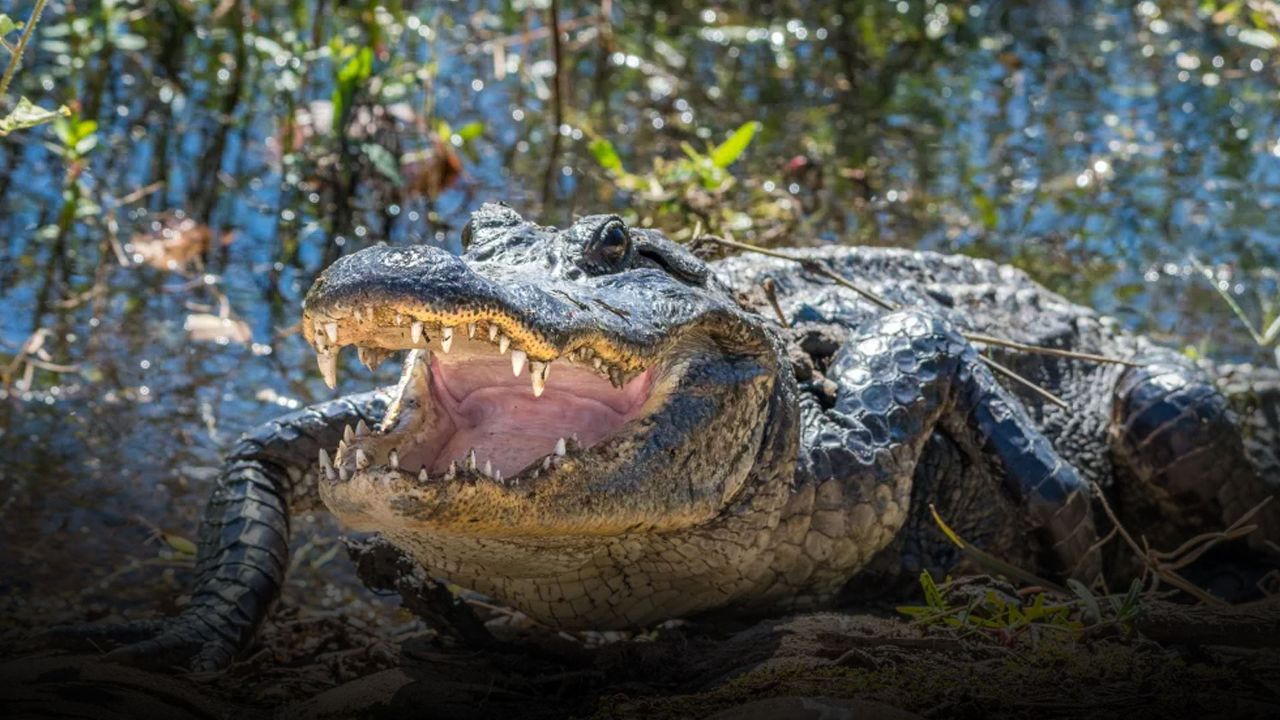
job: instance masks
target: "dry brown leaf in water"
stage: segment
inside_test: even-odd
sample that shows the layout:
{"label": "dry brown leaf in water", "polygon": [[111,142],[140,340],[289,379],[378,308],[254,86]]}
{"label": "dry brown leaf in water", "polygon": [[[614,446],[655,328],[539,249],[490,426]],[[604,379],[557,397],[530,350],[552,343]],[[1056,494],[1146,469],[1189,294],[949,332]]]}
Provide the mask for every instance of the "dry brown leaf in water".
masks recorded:
{"label": "dry brown leaf in water", "polygon": [[430,149],[414,153],[409,153],[402,157],[400,170],[404,180],[403,192],[406,197],[423,197],[434,200],[442,192],[452,186],[461,178],[463,167],[461,159],[453,146],[436,135]]}
{"label": "dry brown leaf in water", "polygon": [[[154,221],[149,232],[134,234],[126,248],[136,261],[165,271],[186,272],[201,265],[203,256],[213,242],[213,230],[208,226],[197,222],[189,217],[173,214],[165,214]],[[225,246],[232,242],[233,234],[228,231],[223,233],[220,242]]]}
{"label": "dry brown leaf in water", "polygon": [[207,313],[193,313],[188,315],[184,323],[184,328],[192,340],[199,341],[232,342],[247,344],[252,341],[252,333],[248,324],[240,320]]}

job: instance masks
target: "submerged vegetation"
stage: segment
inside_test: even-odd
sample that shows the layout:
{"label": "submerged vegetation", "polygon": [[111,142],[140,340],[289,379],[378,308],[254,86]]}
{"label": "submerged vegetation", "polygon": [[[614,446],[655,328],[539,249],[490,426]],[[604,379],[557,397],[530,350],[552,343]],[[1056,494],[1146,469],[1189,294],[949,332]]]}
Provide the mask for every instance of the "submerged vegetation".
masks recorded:
{"label": "submerged vegetation", "polygon": [[[48,0],[39,0],[34,6],[26,23],[16,21],[6,14],[0,12],[0,47],[8,53],[0,79],[0,102],[13,105],[7,114],[0,118],[0,137],[4,137],[13,131],[38,126],[70,113],[65,105],[55,110],[44,109],[24,96],[12,103],[7,102],[7,92],[20,66],[28,44]],[[5,37],[12,38],[17,33],[18,39],[14,41]]]}

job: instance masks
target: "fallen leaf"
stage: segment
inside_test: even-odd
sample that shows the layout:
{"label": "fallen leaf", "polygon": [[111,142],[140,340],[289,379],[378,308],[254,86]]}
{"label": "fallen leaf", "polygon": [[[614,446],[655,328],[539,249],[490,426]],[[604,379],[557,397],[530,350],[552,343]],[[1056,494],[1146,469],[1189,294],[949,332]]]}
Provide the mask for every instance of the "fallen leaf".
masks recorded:
{"label": "fallen leaf", "polygon": [[404,155],[401,159],[400,173],[404,180],[402,189],[407,198],[416,196],[434,199],[442,192],[455,184],[461,177],[463,168],[462,161],[453,147],[436,135],[430,149]]}
{"label": "fallen leaf", "polygon": [[243,321],[231,318],[226,318],[207,313],[192,313],[185,319],[184,328],[192,340],[199,341],[232,342],[246,344],[252,341],[252,333],[248,324]]}
{"label": "fallen leaf", "polygon": [[[161,270],[185,273],[202,265],[202,257],[209,248],[213,239],[213,232],[211,228],[188,217],[169,212],[154,220],[149,232],[135,234],[125,248],[136,260]],[[225,246],[232,242],[233,234],[229,231],[223,233],[219,243]]]}

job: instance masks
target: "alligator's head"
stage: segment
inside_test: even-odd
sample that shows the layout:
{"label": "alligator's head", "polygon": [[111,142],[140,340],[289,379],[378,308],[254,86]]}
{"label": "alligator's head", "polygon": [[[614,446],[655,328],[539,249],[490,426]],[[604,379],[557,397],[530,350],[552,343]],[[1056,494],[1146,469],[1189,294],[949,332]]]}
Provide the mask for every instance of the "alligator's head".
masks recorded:
{"label": "alligator's head", "polygon": [[339,348],[353,344],[368,365],[398,350],[408,350],[393,404],[381,426],[351,431],[332,459],[320,458],[329,480],[321,486],[325,502],[351,527],[449,537],[553,538],[610,535],[634,529],[671,530],[706,522],[752,493],[749,477],[761,448],[782,359],[776,340],[757,316],[743,311],[698,258],[656,232],[628,228],[615,216],[589,216],[562,230],[537,226],[502,205],[487,205],[474,214],[463,233],[465,252],[460,257],[430,246],[369,248],[337,261],[321,275],[306,297],[303,331],[316,350],[321,371],[332,386]]}

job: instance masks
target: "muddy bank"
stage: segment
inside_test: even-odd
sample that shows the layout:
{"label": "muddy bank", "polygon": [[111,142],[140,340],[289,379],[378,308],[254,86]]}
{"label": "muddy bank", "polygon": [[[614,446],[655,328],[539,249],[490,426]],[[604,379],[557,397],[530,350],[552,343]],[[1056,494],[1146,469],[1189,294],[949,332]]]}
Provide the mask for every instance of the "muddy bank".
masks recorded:
{"label": "muddy bank", "polygon": [[[909,622],[881,609],[807,614],[737,625],[687,624],[593,646],[563,635],[528,629],[502,633],[483,650],[429,632],[392,644],[378,625],[357,629],[336,616],[296,610],[270,621],[249,656],[221,675],[177,675],[121,666],[98,655],[51,650],[39,634],[9,634],[0,705],[5,717],[272,717],[295,718],[397,717],[425,712],[436,718],[528,717],[532,718],[985,717],[1275,717],[1280,711],[1280,607],[1273,603],[1242,609],[1213,609],[1149,600],[1127,624],[1102,622],[1053,629],[1053,623],[995,626]],[[977,592],[1003,594],[1007,588],[995,582]]]}

